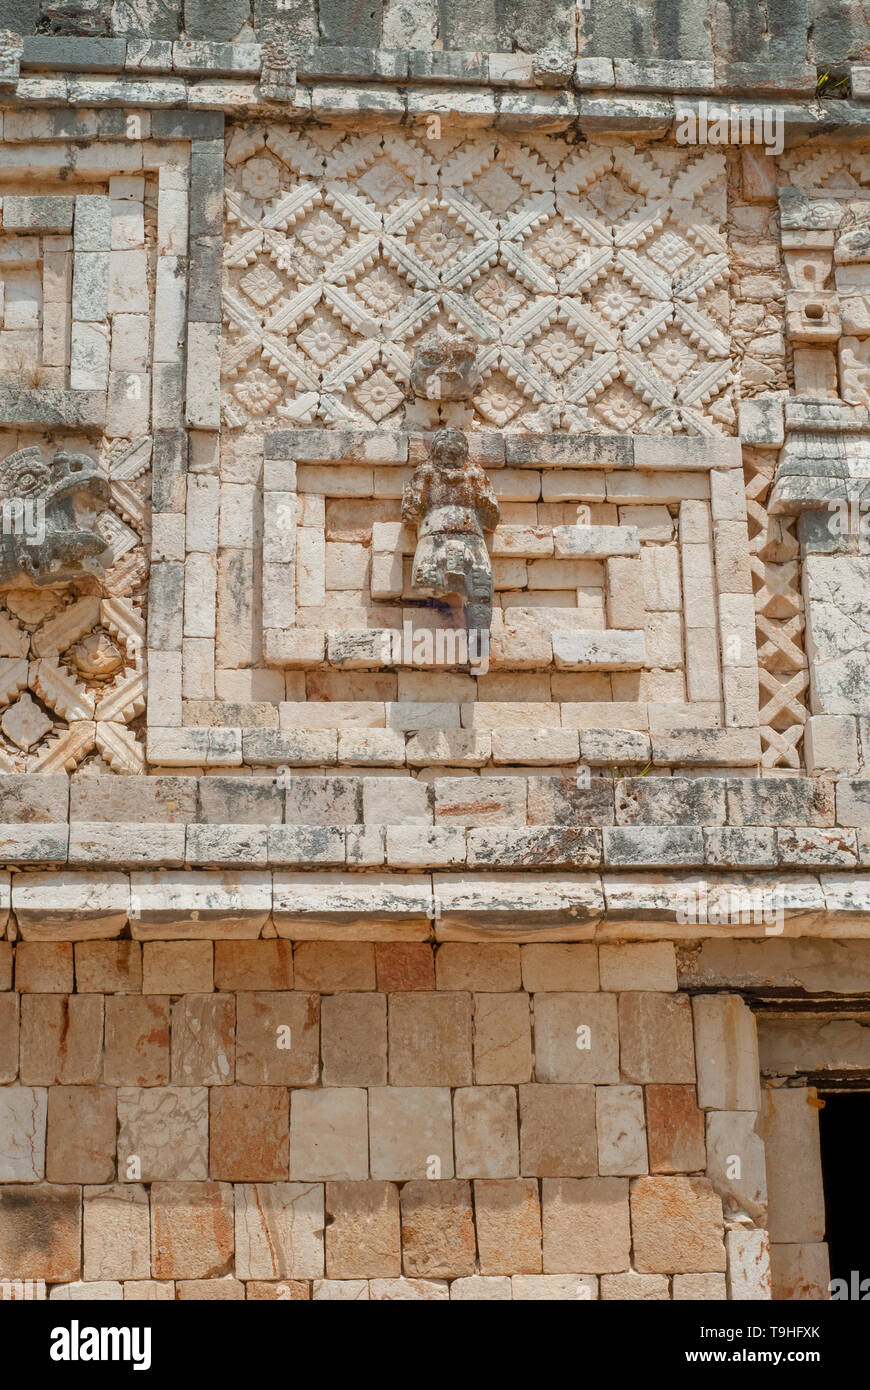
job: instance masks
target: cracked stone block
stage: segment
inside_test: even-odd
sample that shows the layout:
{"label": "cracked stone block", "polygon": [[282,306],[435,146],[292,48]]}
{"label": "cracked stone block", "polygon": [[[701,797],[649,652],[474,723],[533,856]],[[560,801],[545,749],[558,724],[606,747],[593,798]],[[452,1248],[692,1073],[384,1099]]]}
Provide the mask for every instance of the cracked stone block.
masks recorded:
{"label": "cracked stone block", "polygon": [[530,1081],[532,1072],[531,1020],[528,996],[522,992],[500,994],[488,993],[474,995],[474,1079],[477,1084],[513,1084]]}
{"label": "cracked stone block", "polygon": [[208,1090],[203,1087],[162,1086],[146,1088],[124,1087],[118,1089],[118,1173],[122,1179],[142,1181],[205,1179],[208,1175]]}
{"label": "cracked stone block", "polygon": [[83,1195],[83,1243],[84,1275],[86,1280],[148,1280],[151,1271],[149,1195],[145,1186],[130,1184],[109,1184],[104,1186],[85,1187]]}
{"label": "cracked stone block", "polygon": [[45,1170],[47,1095],[46,1090],[23,1086],[0,1088],[0,1182],[36,1182],[43,1178]]}
{"label": "cracked stone block", "polygon": [[151,1230],[152,1274],[157,1279],[195,1279],[216,1278],[229,1273],[234,1252],[233,1188],[228,1184],[219,1182],[155,1182],[151,1189]]}
{"label": "cracked stone block", "polygon": [[242,1279],[273,1280],[319,1278],[324,1274],[324,1190],[320,1183],[285,1182],[234,1186],[236,1274]]}
{"label": "cracked stone block", "polygon": [[171,1064],[173,1084],[181,1086],[214,1086],[231,1084],[234,1076],[235,1024],[235,1001],[231,996],[218,994],[188,995],[172,1006],[172,1029]]}

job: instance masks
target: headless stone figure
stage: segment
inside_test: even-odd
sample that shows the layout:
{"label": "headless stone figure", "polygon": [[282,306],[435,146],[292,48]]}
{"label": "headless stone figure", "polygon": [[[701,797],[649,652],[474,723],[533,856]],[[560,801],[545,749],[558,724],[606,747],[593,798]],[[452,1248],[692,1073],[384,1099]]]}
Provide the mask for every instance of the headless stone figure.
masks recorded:
{"label": "headless stone figure", "polygon": [[492,617],[493,583],[491,564],[483,533],[494,529],[499,519],[499,505],[482,467],[469,460],[467,439],[460,430],[445,428],[434,434],[428,460],[418,466],[403,493],[402,516],[406,523],[418,525],[418,541],[413,563],[412,580],[414,587],[434,596],[459,595],[463,601],[466,630],[489,631]]}

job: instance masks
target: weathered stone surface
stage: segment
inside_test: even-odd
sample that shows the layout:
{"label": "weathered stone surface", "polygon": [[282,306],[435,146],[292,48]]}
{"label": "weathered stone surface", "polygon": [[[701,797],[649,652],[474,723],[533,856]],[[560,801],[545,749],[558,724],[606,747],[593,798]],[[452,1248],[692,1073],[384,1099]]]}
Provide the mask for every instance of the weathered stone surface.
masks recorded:
{"label": "weathered stone surface", "polygon": [[406,1275],[422,1278],[437,1278],[473,1275],[475,1267],[476,1246],[470,1183],[459,1181],[423,1181],[406,1182],[400,1191],[403,1263]]}
{"label": "weathered stone surface", "polygon": [[543,1266],[546,1273],[601,1273],[628,1270],[630,1261],[631,1235],[629,1220],[629,1185],[627,1179],[612,1177],[592,1177],[583,1179],[544,1179],[542,1187],[543,1241]]}
{"label": "weathered stone surface", "polygon": [[474,1079],[477,1084],[512,1084],[531,1081],[532,1068],[531,1021],[528,996],[523,992],[504,994],[479,994],[474,997]]}
{"label": "weathered stone surface", "polygon": [[771,1088],[764,1091],[760,1127],[766,1155],[768,1194],[768,1227],[772,1244],[812,1244],[824,1240],[825,1214],[819,1141],[817,1093],[813,1087]]}
{"label": "weathered stone surface", "polygon": [[523,988],[530,992],[596,991],[599,983],[598,966],[598,951],[594,945],[582,943],[524,944],[521,949]]}
{"label": "weathered stone surface", "polygon": [[105,1183],[113,1178],[115,1169],[116,1124],[116,1104],[115,1091],[109,1087],[91,1086],[51,1086],[48,1091],[45,1172],[46,1179],[51,1182]]}
{"label": "weathered stone surface", "polygon": [[771,1294],[770,1244],[767,1232],[763,1230],[751,1229],[747,1230],[729,1230],[726,1236],[726,1246],[728,1262],[728,1290],[731,1299],[744,1301],[769,1299]]}
{"label": "weathered stone surface", "polygon": [[[167,995],[189,993],[203,993],[212,989],[214,981],[214,964],[215,948],[210,941],[196,942],[181,941],[177,942],[145,942],[142,948],[142,990],[147,995]],[[235,943],[215,943],[221,945]],[[271,945],[280,943],[261,943]]]}
{"label": "weathered stone surface", "polygon": [[384,995],[372,993],[347,994],[324,998],[321,1002],[321,1042],[323,1073],[323,1084],[327,1086],[362,1086],[383,1085],[387,1084],[387,1003]]}
{"label": "weathered stone surface", "polygon": [[58,993],[67,994],[72,992],[74,985],[73,947],[69,941],[47,942],[33,942],[19,941],[15,949],[15,989],[20,993]]}
{"label": "weathered stone surface", "polygon": [[[270,991],[243,991],[236,996],[236,1059],[235,1080],[245,1086],[313,1085],[317,1083],[319,1067],[319,1044],[320,1002],[317,995],[298,992]],[[232,1009],[232,998],[226,1001]]]}
{"label": "weathered stone surface", "polygon": [[521,1174],[538,1177],[591,1176],[598,1173],[596,1141],[595,1088],[590,1085],[533,1085],[519,1086],[521,1153]]}
{"label": "weathered stone surface", "polygon": [[409,1086],[468,1085],[472,1076],[472,1003],[470,994],[458,992],[428,994],[408,992],[391,994],[389,1005],[389,1075],[392,1086]]}
{"label": "weathered stone surface", "polygon": [[38,1183],[26,1186],[3,1186],[0,1190],[0,1279],[42,1279],[53,1282],[79,1279],[81,1275],[81,1254],[82,1200],[81,1187]]}
{"label": "weathered stone surface", "polygon": [[542,993],[535,998],[536,1080],[551,1082],[616,1082],[620,1080],[616,996],[607,994]]}
{"label": "weathered stone surface", "polygon": [[631,1194],[631,1217],[635,1266],[639,1272],[723,1272],[726,1265],[721,1201],[706,1178],[648,1176],[633,1180]]}
{"label": "weathered stone surface", "polygon": [[238,1277],[244,1279],[276,1279],[321,1277],[324,1270],[324,1201],[323,1186],[316,1184],[275,1182],[255,1185],[239,1184],[234,1187],[235,1213],[235,1266]]}
{"label": "weathered stone surface", "polygon": [[534,1179],[525,1178],[511,1181],[475,1180],[474,1185],[475,1213],[480,1270],[484,1274],[532,1274],[540,1272],[542,1265],[541,1240],[541,1214],[538,1184]]}
{"label": "weathered stone surface", "polygon": [[644,1109],[643,1090],[641,1086],[611,1086],[595,1088],[596,1125],[598,1148],[598,1171],[602,1176],[617,1175],[635,1175],[648,1172],[648,1164]]}
{"label": "weathered stone surface", "polygon": [[485,1086],[458,1088],[454,1094],[454,1144],[457,1176],[464,1177],[500,1178],[516,1176],[519,1172],[517,1096],[513,1086]]}
{"label": "weathered stone surface", "polygon": [[106,999],[104,1079],[108,1084],[122,1086],[166,1086],[170,1079],[170,1000],[164,996],[119,996]]}
{"label": "weathered stone surface", "polygon": [[367,1096],[365,1090],[349,1087],[306,1092],[301,1090],[294,1091],[291,1098],[290,1177],[304,1179],[365,1179],[368,1175],[368,1139]]}
{"label": "weathered stone surface", "polygon": [[103,1001],[102,997],[50,994],[28,994],[21,997],[20,1034],[20,1079],[25,1085],[78,1084],[97,1083],[103,1079]]}
{"label": "weathered stone surface", "polygon": [[374,1178],[405,1180],[434,1176],[453,1177],[453,1129],[450,1091],[448,1087],[422,1087],[401,1086],[369,1089],[369,1121],[371,1173]]}
{"label": "weathered stone surface", "polygon": [[[238,991],[290,990],[294,986],[292,948],[289,942],[274,939],[257,941],[215,941],[214,946],[214,981],[216,989]],[[144,950],[156,949],[156,945]]]}
{"label": "weathered stone surface", "polygon": [[692,1001],[695,1032],[695,1047],[698,1076],[698,1102],[702,1109],[741,1110],[757,1110],[760,1104],[758,1051],[754,1016],[738,995],[698,995]]}
{"label": "weathered stone surface", "polygon": [[690,1083],[695,1079],[691,1004],[686,996],[643,991],[622,993],[619,999],[619,1019],[622,1072],[627,1079],[640,1082]]}
{"label": "weathered stone surface", "polygon": [[390,1182],[370,1181],[366,1182],[327,1182],[325,1192],[325,1209],[327,1220],[325,1239],[326,1272],[330,1280],[348,1280],[398,1276],[401,1272],[401,1257],[399,1196],[396,1187]]}
{"label": "weathered stone surface", "polygon": [[233,999],[221,994],[189,995],[172,1006],[172,1079],[174,1085],[228,1085],[232,1083],[234,1071],[235,1011]]}
{"label": "weathered stone surface", "polygon": [[123,1087],[118,1089],[117,1102],[119,1128],[117,1145],[119,1173],[124,1178],[146,1181],[163,1180],[199,1180],[208,1177],[208,1090],[203,1087],[160,1086],[147,1088]]}
{"label": "weathered stone surface", "polygon": [[83,1197],[83,1269],[85,1280],[119,1279],[147,1280],[151,1272],[149,1198],[147,1188],[137,1184],[110,1185],[100,1187],[85,1187]]}
{"label": "weathered stone surface", "polygon": [[209,1122],[209,1173],[211,1177],[231,1182],[262,1182],[287,1179],[289,1169],[289,1108],[287,1092],[283,1087],[245,1085],[213,1088],[210,1093]]}
{"label": "weathered stone surface", "polygon": [[776,1301],[792,1301],[823,1300],[830,1298],[830,1269],[827,1244],[823,1243],[802,1243],[786,1244],[772,1243],[770,1249],[770,1261],[772,1296]]}
{"label": "weathered stone surface", "polygon": [[682,1173],[703,1170],[706,1165],[704,1114],[698,1107],[696,1087],[687,1085],[650,1085],[645,1088],[650,1168],[651,1173]]}
{"label": "weathered stone surface", "polygon": [[158,1279],[191,1279],[216,1278],[229,1273],[234,1251],[233,1190],[228,1184],[216,1182],[155,1182],[151,1189],[151,1242],[153,1275]]}
{"label": "weathered stone surface", "polygon": [[0,1178],[5,1182],[36,1182],[45,1176],[47,1093],[44,1089],[21,1086],[3,1088],[0,1092],[0,1132],[3,1136],[0,1158]]}

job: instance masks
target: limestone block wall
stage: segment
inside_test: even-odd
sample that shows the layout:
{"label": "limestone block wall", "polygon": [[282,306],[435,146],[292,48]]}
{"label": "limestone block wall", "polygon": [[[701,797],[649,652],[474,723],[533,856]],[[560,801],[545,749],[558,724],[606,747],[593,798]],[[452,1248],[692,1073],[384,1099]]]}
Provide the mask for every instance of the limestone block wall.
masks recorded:
{"label": "limestone block wall", "polygon": [[[758,1062],[753,1018],[739,997],[678,992],[675,949],[669,942],[519,944],[176,939],[0,942],[0,1280],[43,1280],[49,1298],[200,1299],[754,1299],[770,1297]],[[745,1159],[739,1180],[728,1175],[734,1151]]]}

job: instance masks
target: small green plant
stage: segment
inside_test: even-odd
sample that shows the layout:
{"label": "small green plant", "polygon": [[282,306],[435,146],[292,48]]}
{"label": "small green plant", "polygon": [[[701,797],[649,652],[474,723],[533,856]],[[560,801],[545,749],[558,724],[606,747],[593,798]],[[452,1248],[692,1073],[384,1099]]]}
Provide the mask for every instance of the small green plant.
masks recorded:
{"label": "small green plant", "polygon": [[815,91],[817,98],[836,96],[839,89],[846,87],[850,81],[849,73],[836,78],[834,71],[842,65],[859,56],[861,45],[853,45],[843,58],[839,60],[818,76]]}

